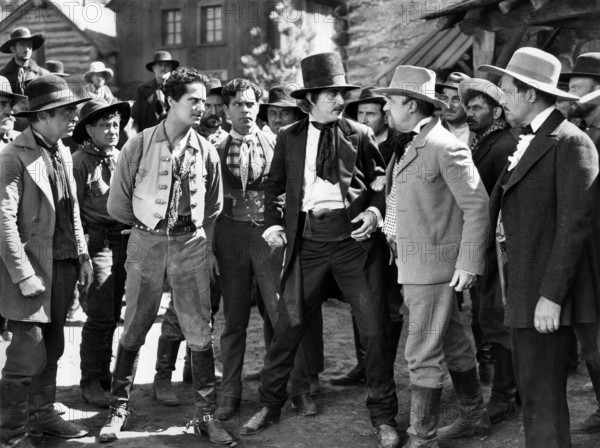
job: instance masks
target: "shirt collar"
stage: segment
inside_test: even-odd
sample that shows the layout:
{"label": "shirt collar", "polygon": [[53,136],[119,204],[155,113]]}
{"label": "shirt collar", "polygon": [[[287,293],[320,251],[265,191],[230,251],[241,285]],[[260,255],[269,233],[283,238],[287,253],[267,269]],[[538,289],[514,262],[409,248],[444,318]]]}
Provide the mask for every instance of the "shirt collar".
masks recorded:
{"label": "shirt collar", "polygon": [[240,140],[247,140],[254,139],[259,130],[258,126],[256,125],[255,124],[248,134],[242,134],[237,131],[233,128],[231,129],[229,134],[230,134],[233,139]]}
{"label": "shirt collar", "polygon": [[555,108],[554,104],[538,114],[531,122],[530,125],[534,133],[538,133],[537,132],[542,125],[555,109]]}
{"label": "shirt collar", "polygon": [[[165,126],[165,119],[158,125],[158,129],[156,131],[156,142],[160,142],[167,141],[168,142]],[[200,149],[197,143],[197,139],[192,139],[192,132],[196,132],[191,128],[190,128],[187,133],[181,140],[187,141],[187,146],[195,149],[196,150]]]}
{"label": "shirt collar", "polygon": [[413,132],[417,133],[418,134],[426,124],[427,124],[434,118],[431,116],[427,117],[426,117],[419,121],[415,127],[413,128]]}

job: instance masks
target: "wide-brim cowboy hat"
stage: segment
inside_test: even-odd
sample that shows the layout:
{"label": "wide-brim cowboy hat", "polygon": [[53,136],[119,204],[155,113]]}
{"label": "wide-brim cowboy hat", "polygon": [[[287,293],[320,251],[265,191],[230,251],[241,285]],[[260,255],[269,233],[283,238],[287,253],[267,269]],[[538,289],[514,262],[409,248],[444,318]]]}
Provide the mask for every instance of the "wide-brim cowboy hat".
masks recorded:
{"label": "wide-brim cowboy hat", "polygon": [[410,66],[397,66],[395,72],[388,88],[376,88],[373,92],[384,95],[396,95],[405,96],[426,101],[432,104],[436,107],[447,109],[449,105],[435,97],[435,86],[436,76],[434,71],[422,67]]}
{"label": "wide-brim cowboy hat", "polygon": [[479,78],[470,78],[460,82],[458,89],[459,96],[461,103],[465,104],[465,98],[470,96],[473,93],[483,94],[486,95],[498,103],[500,103],[503,94],[501,89],[493,83],[487,80]]}
{"label": "wide-brim cowboy hat", "polygon": [[259,106],[259,111],[257,117],[266,122],[269,120],[267,115],[269,106],[272,106],[284,108],[292,108],[296,109],[302,119],[306,115],[300,108],[295,101],[290,95],[285,86],[281,85],[282,86],[275,86],[269,90],[268,101],[267,103],[261,103]]}
{"label": "wide-brim cowboy hat", "polygon": [[14,114],[17,117],[26,117],[34,113],[54,109],[60,107],[71,105],[76,105],[90,100],[92,98],[81,98],[74,94],[65,80],[61,77],[53,74],[49,74],[35,79],[28,83],[25,88],[25,93],[28,98],[28,109]]}
{"label": "wide-brim cowboy hat", "polygon": [[152,61],[148,62],[145,66],[147,70],[152,72],[153,70],[152,68],[155,63],[160,62],[167,62],[172,64],[173,70],[177,69],[181,63],[177,60],[173,59],[171,53],[167,51],[161,51],[156,52]]}
{"label": "wide-brim cowboy hat", "polygon": [[578,56],[571,72],[561,73],[558,81],[567,82],[573,77],[585,77],[600,80],[600,52],[590,53],[582,54]]}
{"label": "wide-brim cowboy hat", "polygon": [[360,104],[368,104],[368,103],[385,105],[387,101],[386,97],[380,94],[374,92],[375,87],[365,87],[361,92],[359,98],[356,100],[348,102],[345,108],[345,112],[348,116],[354,120],[358,119],[357,118],[358,112],[358,108]]}
{"label": "wide-brim cowboy hat", "polygon": [[217,95],[221,95],[223,86],[220,80],[216,78],[209,78],[208,82],[206,84],[207,95],[211,95],[212,94]]}
{"label": "wide-brim cowboy hat", "polygon": [[128,102],[120,102],[110,104],[104,100],[100,99],[101,100],[92,100],[86,103],[82,108],[80,114],[81,117],[74,129],[72,137],[75,142],[81,144],[89,136],[86,130],[86,125],[91,123],[104,115],[113,111],[119,112],[120,116],[120,129],[122,130],[127,124],[131,115],[131,108]]}
{"label": "wide-brim cowboy hat", "polygon": [[0,76],[0,95],[5,95],[11,97],[15,103],[21,101],[26,101],[28,97],[13,93],[11,85],[7,78],[3,76]]}
{"label": "wide-brim cowboy hat", "polygon": [[11,32],[9,40],[0,46],[0,52],[8,54],[12,53],[11,52],[10,47],[14,45],[19,41],[26,40],[32,40],[32,50],[34,51],[41,47],[44,43],[44,36],[41,34],[34,34],[32,35],[29,29],[25,27],[18,27]]}
{"label": "wide-brim cowboy hat", "polygon": [[600,105],[600,90],[596,90],[592,92],[585,95],[581,97],[579,101],[583,104],[598,105]]}
{"label": "wide-brim cowboy hat", "polygon": [[62,62],[57,60],[47,60],[45,64],[45,68],[52,74],[62,77],[68,77],[71,75],[64,72],[64,66]]}
{"label": "wide-brim cowboy hat", "polygon": [[113,70],[105,66],[104,62],[99,61],[95,61],[90,64],[90,69],[84,74],[84,78],[87,82],[91,82],[90,79],[92,75],[96,73],[100,73],[104,74],[107,82],[112,78],[114,74]]}
{"label": "wide-brim cowboy hat", "polygon": [[360,86],[349,84],[346,81],[345,73],[341,57],[338,53],[331,52],[311,55],[301,60],[301,68],[304,87],[290,91],[290,96],[295,99],[304,99],[307,93],[331,88],[342,89],[347,91],[360,88]]}
{"label": "wide-brim cowboy hat", "polygon": [[458,90],[460,83],[465,80],[471,79],[471,77],[463,73],[459,72],[451,72],[444,83],[435,83],[436,88],[436,92],[441,94],[445,88],[455,89]]}
{"label": "wide-brim cowboy hat", "polygon": [[536,89],[554,96],[560,101],[575,101],[580,99],[576,96],[568,93],[558,88],[561,66],[560,61],[552,55],[539,49],[531,47],[524,47],[516,50],[505,69],[490,65],[483,65],[478,68],[481,71],[498,75],[509,75],[527,84]]}

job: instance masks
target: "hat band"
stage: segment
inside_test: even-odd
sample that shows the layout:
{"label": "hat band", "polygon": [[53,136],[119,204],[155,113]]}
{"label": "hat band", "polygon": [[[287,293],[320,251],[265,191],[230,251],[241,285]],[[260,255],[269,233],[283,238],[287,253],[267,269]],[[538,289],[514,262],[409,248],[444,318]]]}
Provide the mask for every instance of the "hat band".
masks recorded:
{"label": "hat band", "polygon": [[337,75],[331,75],[323,76],[318,78],[312,79],[306,83],[304,88],[307,89],[323,87],[338,85],[347,85],[346,80],[344,74],[339,74]]}
{"label": "hat band", "polygon": [[30,110],[38,109],[54,102],[68,103],[77,100],[77,98],[70,89],[67,88],[62,90],[33,98],[29,100],[29,106]]}
{"label": "hat band", "polygon": [[555,88],[558,83],[558,80],[548,76],[545,76],[533,70],[530,70],[521,66],[511,66],[509,65],[506,69],[507,71],[511,71],[518,75],[530,78],[531,81],[554,86]]}

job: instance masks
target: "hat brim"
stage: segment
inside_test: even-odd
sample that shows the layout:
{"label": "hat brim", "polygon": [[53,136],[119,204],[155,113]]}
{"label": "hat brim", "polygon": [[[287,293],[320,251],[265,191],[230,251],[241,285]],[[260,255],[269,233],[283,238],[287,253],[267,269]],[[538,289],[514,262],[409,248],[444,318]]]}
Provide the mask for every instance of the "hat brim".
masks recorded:
{"label": "hat brim", "polygon": [[295,90],[290,92],[290,96],[295,99],[304,99],[307,93],[327,89],[343,89],[347,91],[358,89],[362,87],[355,85],[351,85],[347,84],[339,85],[334,84],[332,85],[322,86],[310,88],[306,88]]}
{"label": "hat brim", "polygon": [[387,102],[386,98],[382,97],[371,97],[369,98],[365,98],[352,101],[347,104],[345,110],[346,115],[355,120],[357,119],[358,107],[360,104],[364,104],[373,103],[378,104],[385,105]]}
{"label": "hat brim", "polygon": [[[92,74],[99,73],[103,73],[107,75],[106,78],[107,83],[112,77],[113,77],[114,73],[112,69],[108,68],[104,69],[106,70],[98,71],[89,71],[84,74],[84,79],[89,82],[90,82],[90,78]],[[53,73],[57,75],[59,74]]]}
{"label": "hat brim", "polygon": [[80,119],[73,132],[72,138],[77,143],[82,144],[88,136],[85,126],[91,123],[98,118],[113,110],[119,111],[120,117],[120,130],[122,130],[127,124],[131,116],[131,108],[128,102],[117,102],[93,111]]}
{"label": "hat brim", "polygon": [[147,70],[151,72],[153,71],[152,69],[153,65],[160,62],[164,62],[173,64],[173,70],[177,69],[180,65],[180,62],[177,60],[171,59],[173,60],[159,60],[148,62],[145,66]]}
{"label": "hat brim", "polygon": [[589,93],[581,97],[579,101],[583,104],[595,105],[596,106],[600,105],[600,90],[596,90],[594,91]]}
{"label": "hat brim", "polygon": [[8,96],[14,99],[15,101],[16,102],[28,100],[27,96],[17,94],[10,92],[4,91],[0,89],[0,95],[3,95]]}
{"label": "hat brim", "polygon": [[436,83],[435,85],[435,89],[436,93],[443,93],[444,88],[448,88],[458,90],[459,88],[459,83]]}
{"label": "hat brim", "polygon": [[222,95],[222,92],[223,86],[218,86],[220,87],[211,88],[208,92],[207,94],[210,95]]}
{"label": "hat brim", "polygon": [[13,116],[18,117],[27,117],[32,114],[44,111],[55,109],[61,107],[72,105],[76,105],[85,102],[89,101],[93,98],[79,98],[74,96],[71,98],[76,98],[78,99],[72,99],[67,101],[53,102],[43,106],[34,110],[29,110],[23,111],[13,114]]}
{"label": "hat brim", "polygon": [[532,86],[532,87],[541,91],[557,97],[557,100],[562,101],[578,101],[579,97],[572,95],[557,88],[557,87],[541,83],[536,80],[513,71],[489,65],[482,65],[477,69],[480,71],[498,75],[508,75],[513,77]]}
{"label": "hat brim", "polygon": [[575,72],[572,72],[568,73],[564,73],[560,74],[559,79],[560,82],[570,81],[569,80],[574,77],[584,77],[596,79],[600,79],[600,73],[593,73]]}
{"label": "hat brim", "polygon": [[300,114],[301,118],[305,116],[305,112],[302,111],[300,107],[294,104],[283,102],[277,102],[273,103],[261,103],[259,106],[259,111],[256,117],[268,123],[268,118],[267,114],[269,106],[274,106],[284,108],[292,108],[297,109]]}
{"label": "hat brim", "polygon": [[11,53],[10,47],[16,44],[16,42],[24,40],[32,40],[32,50],[34,51],[40,48],[43,44],[45,40],[43,34],[35,34],[28,37],[18,37],[10,39],[6,42],[0,46],[0,52],[7,54]]}
{"label": "hat brim", "polygon": [[372,90],[374,93],[405,96],[426,101],[444,110],[448,108],[448,105],[443,101],[430,97],[419,92],[412,90],[397,88],[380,88]]}

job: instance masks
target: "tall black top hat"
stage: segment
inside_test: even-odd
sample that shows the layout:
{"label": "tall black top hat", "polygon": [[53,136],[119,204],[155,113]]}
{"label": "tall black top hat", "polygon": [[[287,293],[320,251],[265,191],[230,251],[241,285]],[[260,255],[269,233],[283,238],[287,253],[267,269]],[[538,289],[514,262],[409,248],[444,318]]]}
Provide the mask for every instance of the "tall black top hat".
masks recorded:
{"label": "tall black top hat", "polygon": [[347,90],[351,90],[360,88],[360,86],[347,84],[342,59],[338,53],[330,52],[332,53],[323,53],[311,55],[301,60],[301,66],[304,88],[292,91],[290,95],[296,99],[303,99],[308,92],[330,88],[341,88]]}

